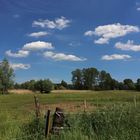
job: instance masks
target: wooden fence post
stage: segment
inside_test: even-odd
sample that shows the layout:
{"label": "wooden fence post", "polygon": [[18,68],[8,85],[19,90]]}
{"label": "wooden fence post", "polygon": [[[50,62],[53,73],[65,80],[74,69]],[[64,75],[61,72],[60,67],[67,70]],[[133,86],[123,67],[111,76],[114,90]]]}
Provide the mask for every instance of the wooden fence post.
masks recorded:
{"label": "wooden fence post", "polygon": [[136,95],[134,97],[134,105],[136,109],[137,104]]}
{"label": "wooden fence post", "polygon": [[37,97],[35,96],[34,95],[35,104],[36,116],[37,119],[39,119],[40,115],[40,105]]}
{"label": "wooden fence post", "polygon": [[86,112],[87,104],[86,98],[84,101],[84,112]]}
{"label": "wooden fence post", "polygon": [[50,117],[51,111],[49,109],[48,112],[46,114],[46,118],[45,131],[45,136],[47,139],[49,135],[50,125]]}

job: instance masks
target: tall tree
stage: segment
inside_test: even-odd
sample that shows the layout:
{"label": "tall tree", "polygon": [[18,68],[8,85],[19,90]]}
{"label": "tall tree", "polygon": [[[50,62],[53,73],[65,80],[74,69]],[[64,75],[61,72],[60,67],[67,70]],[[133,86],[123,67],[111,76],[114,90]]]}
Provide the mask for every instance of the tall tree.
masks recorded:
{"label": "tall tree", "polygon": [[60,84],[62,86],[67,89],[68,87],[67,81],[66,83],[63,79]]}
{"label": "tall tree", "polygon": [[101,89],[105,89],[105,88],[106,84],[105,86],[106,77],[106,73],[107,75],[106,70],[105,72],[104,70],[100,72],[99,77],[99,85]]}
{"label": "tall tree", "polygon": [[96,84],[97,86],[98,79],[98,75],[99,73],[97,69],[95,68],[86,68],[88,69],[84,69],[82,70],[83,74],[83,79],[84,87],[85,89],[89,89],[90,90],[95,89]]}
{"label": "tall tree", "polygon": [[0,64],[0,90],[2,93],[3,94],[8,93],[8,88],[10,88],[13,84],[14,72],[12,68],[11,68],[9,63],[7,59],[4,59]]}
{"label": "tall tree", "polygon": [[127,90],[134,90],[135,89],[135,85],[133,81],[130,79],[124,79],[123,83],[124,81],[124,88]]}
{"label": "tall tree", "polygon": [[119,82],[117,81],[118,80],[112,79],[110,85],[110,89],[113,90],[118,90],[119,88]]}
{"label": "tall tree", "polygon": [[32,80],[28,81],[24,83],[25,89],[29,89],[30,90],[35,91],[35,85],[36,81],[35,80]]}
{"label": "tall tree", "polygon": [[72,82],[74,86],[75,89],[82,89],[83,87],[82,79],[83,75],[82,77],[82,71],[79,69],[74,70],[76,71],[72,71]]}
{"label": "tall tree", "polygon": [[103,71],[100,72],[99,77],[99,85],[102,90],[108,90],[113,89],[113,84],[114,86],[115,82],[112,78],[110,74],[103,70]]}
{"label": "tall tree", "polygon": [[125,88],[124,87],[124,83],[122,82],[117,83],[119,84],[119,90],[124,90]]}
{"label": "tall tree", "polygon": [[137,79],[136,88],[139,92],[140,90],[140,79]]}

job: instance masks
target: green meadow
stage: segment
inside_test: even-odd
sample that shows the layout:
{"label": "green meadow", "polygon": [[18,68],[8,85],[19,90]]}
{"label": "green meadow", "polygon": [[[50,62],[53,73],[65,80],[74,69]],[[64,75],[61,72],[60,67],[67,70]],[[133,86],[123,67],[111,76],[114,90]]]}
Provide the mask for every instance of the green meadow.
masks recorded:
{"label": "green meadow", "polygon": [[[14,140],[18,139],[29,140],[40,140],[45,139],[44,137],[45,121],[44,116],[48,109],[51,109],[52,115],[56,106],[63,108],[66,115],[71,125],[71,129],[64,131],[58,136],[50,135],[49,139],[51,140],[55,139],[66,140],[72,140],[70,139],[79,140],[139,140],[140,138],[140,102],[140,92],[132,91],[77,91],[72,91],[70,92],[43,94],[36,93],[32,94],[18,94],[0,95],[0,140]],[[35,115],[34,95],[39,99],[41,115],[40,121],[36,124]]]}

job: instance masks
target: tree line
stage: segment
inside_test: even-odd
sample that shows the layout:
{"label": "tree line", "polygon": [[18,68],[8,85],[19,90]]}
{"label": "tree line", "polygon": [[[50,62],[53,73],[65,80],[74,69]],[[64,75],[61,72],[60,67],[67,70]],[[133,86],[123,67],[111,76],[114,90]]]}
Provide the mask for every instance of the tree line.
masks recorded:
{"label": "tree line", "polygon": [[124,79],[123,82],[120,82],[112,78],[110,74],[105,71],[104,70],[100,71],[95,68],[86,68],[82,69],[77,69],[73,71],[72,72],[72,81],[74,89],[78,89],[93,90],[136,90],[140,91],[140,79],[137,79],[137,82],[133,82],[133,80],[128,78],[129,79]]}
{"label": "tree line", "polygon": [[39,80],[32,80],[24,82],[20,84],[21,83],[15,83],[13,88],[16,89],[26,89],[34,91],[34,92],[38,91],[42,93],[48,93],[52,90],[54,89],[55,90],[60,90],[69,89],[73,89],[69,86],[71,86],[71,84],[66,84],[68,83],[63,80],[59,83],[53,83],[51,80],[47,79],[41,79]]}
{"label": "tree line", "polygon": [[104,70],[100,71],[97,69],[92,67],[90,68],[76,69],[71,73],[72,75],[72,83],[70,84],[63,80],[59,83],[53,83],[51,80],[47,79],[33,80],[27,81],[23,83],[15,83],[14,80],[15,74],[14,76],[14,71],[11,67],[7,59],[5,59],[1,62],[0,63],[0,92],[1,94],[5,94],[8,93],[8,89],[27,89],[31,90],[35,92],[36,91],[42,93],[49,93],[51,90],[56,89],[54,90],[62,89],[60,90],[67,89],[86,90],[135,90],[140,91],[140,78],[135,82],[134,83],[132,79],[124,79],[123,82],[120,82],[116,80],[111,77],[110,73],[109,73],[105,71]]}
{"label": "tree line", "polygon": [[53,90],[54,85],[53,84],[49,79],[42,79],[38,80],[33,80],[27,81],[23,83],[19,84],[20,83],[15,83],[14,85],[14,89],[26,89],[34,91],[33,92],[48,93],[52,90]]}
{"label": "tree line", "polygon": [[129,79],[124,79],[123,82],[120,82],[112,78],[110,74],[105,71],[104,70],[100,71],[95,68],[86,68],[82,69],[77,69],[73,71],[72,72],[72,84],[68,84],[67,82],[63,80],[59,83],[52,83],[49,79],[45,80],[37,80],[39,81],[31,80],[20,84],[16,83],[14,86],[15,89],[28,89],[34,91],[40,91],[41,93],[45,92],[47,93],[53,89],[58,90],[68,89],[85,90],[136,90],[140,91],[140,79],[137,79],[137,82],[133,82],[133,80]]}

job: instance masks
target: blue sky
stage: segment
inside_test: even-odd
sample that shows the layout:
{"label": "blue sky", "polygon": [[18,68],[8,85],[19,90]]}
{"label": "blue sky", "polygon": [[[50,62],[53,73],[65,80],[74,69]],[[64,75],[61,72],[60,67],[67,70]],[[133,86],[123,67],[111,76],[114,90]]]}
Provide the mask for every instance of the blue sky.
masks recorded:
{"label": "blue sky", "polygon": [[14,79],[18,82],[21,82],[32,79],[49,78],[55,82],[61,81],[62,79],[68,82],[71,82],[71,72],[77,68],[94,67],[100,70],[105,70],[111,73],[112,77],[120,81],[121,81],[125,78],[130,78],[134,80],[140,77],[140,4],[140,0],[58,0],[6,0],[0,0],[0,60],[2,60],[5,56],[10,62],[11,67],[15,69],[16,78]]}

